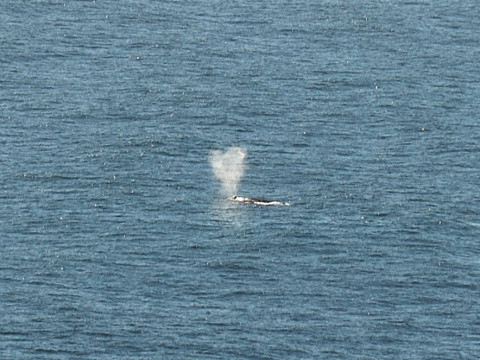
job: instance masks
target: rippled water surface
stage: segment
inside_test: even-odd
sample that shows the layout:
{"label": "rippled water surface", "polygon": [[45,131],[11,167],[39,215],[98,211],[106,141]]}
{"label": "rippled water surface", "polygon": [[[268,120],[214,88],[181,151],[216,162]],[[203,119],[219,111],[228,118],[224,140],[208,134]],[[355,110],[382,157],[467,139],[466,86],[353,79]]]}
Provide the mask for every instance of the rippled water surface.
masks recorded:
{"label": "rippled water surface", "polygon": [[[0,4],[0,249],[0,358],[5,359],[471,359],[480,357],[480,222],[479,187],[480,9],[476,2],[308,1],[71,1],[41,0],[28,2],[5,0]],[[239,145],[247,151],[245,174],[239,186],[239,194],[290,202],[288,207],[267,207],[230,203],[223,198],[207,159],[213,150],[222,150]]]}

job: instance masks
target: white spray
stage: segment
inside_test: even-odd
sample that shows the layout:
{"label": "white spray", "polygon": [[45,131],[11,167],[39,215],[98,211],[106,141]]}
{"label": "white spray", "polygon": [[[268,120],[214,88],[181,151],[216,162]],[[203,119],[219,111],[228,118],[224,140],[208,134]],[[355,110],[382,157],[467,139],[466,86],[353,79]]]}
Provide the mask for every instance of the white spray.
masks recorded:
{"label": "white spray", "polygon": [[221,183],[221,190],[224,195],[229,196],[237,195],[238,184],[243,174],[245,168],[244,161],[246,157],[246,149],[239,147],[232,147],[223,153],[221,151],[217,150],[212,151],[210,155],[210,163],[216,177]]}

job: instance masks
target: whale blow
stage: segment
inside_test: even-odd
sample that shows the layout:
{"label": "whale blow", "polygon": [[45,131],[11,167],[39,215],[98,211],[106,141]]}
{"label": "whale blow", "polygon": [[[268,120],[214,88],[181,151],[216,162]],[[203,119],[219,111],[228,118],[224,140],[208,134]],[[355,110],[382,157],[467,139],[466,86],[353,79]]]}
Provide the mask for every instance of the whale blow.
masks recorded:
{"label": "whale blow", "polygon": [[210,161],[215,177],[220,181],[222,193],[227,196],[232,196],[237,193],[238,185],[245,169],[244,160],[246,156],[246,150],[240,147],[232,147],[223,153],[221,151],[217,150],[212,151],[210,155]]}

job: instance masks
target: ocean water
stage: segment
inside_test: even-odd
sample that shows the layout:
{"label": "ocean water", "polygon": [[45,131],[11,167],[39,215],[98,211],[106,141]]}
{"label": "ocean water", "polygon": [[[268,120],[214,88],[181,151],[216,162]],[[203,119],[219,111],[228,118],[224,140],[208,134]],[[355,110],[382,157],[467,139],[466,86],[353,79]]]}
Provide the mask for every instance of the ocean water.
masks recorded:
{"label": "ocean water", "polygon": [[[0,359],[474,359],[480,357],[480,197],[479,192],[480,108],[480,8],[476,1],[255,1],[24,1],[2,0],[0,10]],[[287,208],[228,203],[210,167],[209,153],[238,146],[247,152],[245,173],[238,186],[238,194],[291,202]]]}

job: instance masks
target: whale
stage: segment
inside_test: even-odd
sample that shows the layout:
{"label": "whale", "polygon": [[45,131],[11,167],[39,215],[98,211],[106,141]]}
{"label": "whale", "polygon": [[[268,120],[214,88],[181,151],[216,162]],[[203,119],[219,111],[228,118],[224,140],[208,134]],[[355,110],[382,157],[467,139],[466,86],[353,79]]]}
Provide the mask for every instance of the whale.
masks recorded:
{"label": "whale", "polygon": [[256,198],[252,198],[240,196],[234,195],[236,196],[231,197],[230,199],[231,201],[262,206],[289,206],[290,204],[286,202],[277,201],[273,200],[268,200]]}

